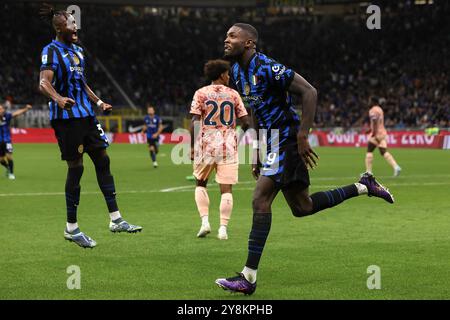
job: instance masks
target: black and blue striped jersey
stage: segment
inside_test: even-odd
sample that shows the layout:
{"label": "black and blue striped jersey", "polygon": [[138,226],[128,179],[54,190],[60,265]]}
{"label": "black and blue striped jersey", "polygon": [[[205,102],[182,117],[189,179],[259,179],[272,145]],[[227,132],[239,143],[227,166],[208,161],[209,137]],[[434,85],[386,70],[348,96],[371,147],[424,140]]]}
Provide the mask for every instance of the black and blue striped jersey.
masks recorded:
{"label": "black and blue striped jersey", "polygon": [[258,138],[267,144],[266,157],[262,162],[262,169],[261,174],[267,176],[274,176],[280,179],[281,175],[285,169],[283,164],[286,157],[288,147],[291,147],[297,143],[297,133],[300,128],[300,119],[294,108],[291,96],[288,89],[296,73],[292,70],[261,53],[257,52],[251,58],[247,68],[242,68],[237,62],[231,66],[230,83],[241,94],[243,101],[249,105],[253,112],[258,123],[259,129],[263,129],[264,136]]}
{"label": "black and blue striped jersey", "polygon": [[72,44],[69,46],[54,40],[43,49],[41,56],[41,65],[40,70],[54,70],[54,79],[52,84],[56,91],[63,97],[68,97],[72,99],[77,103],[69,110],[64,110],[58,106],[54,100],[49,101],[50,116],[50,120],[59,119],[83,118],[95,115],[90,102],[86,88],[85,71],[85,58],[83,54],[83,49],[79,46]]}
{"label": "black and blue striped jersey", "polygon": [[161,119],[156,115],[152,118],[148,115],[146,115],[144,119],[144,121],[147,127],[146,133],[148,139],[152,139],[152,135],[158,132],[159,126],[161,123]]}
{"label": "black and blue striped jersey", "polygon": [[[231,66],[230,82],[237,90],[241,95],[244,102],[248,103],[256,117],[259,128],[267,130],[268,138],[267,143],[269,147],[277,138],[280,146],[296,143],[296,135],[300,125],[300,119],[294,108],[291,96],[288,89],[295,75],[294,71],[281,64],[261,53],[257,52],[252,57],[246,69],[241,68],[237,62]],[[271,130],[278,130],[279,136],[276,137],[271,134]]]}
{"label": "black and blue striped jersey", "polygon": [[7,143],[11,143],[10,123],[12,118],[12,114],[7,112],[8,113],[4,113],[4,115],[0,117],[0,142]]}

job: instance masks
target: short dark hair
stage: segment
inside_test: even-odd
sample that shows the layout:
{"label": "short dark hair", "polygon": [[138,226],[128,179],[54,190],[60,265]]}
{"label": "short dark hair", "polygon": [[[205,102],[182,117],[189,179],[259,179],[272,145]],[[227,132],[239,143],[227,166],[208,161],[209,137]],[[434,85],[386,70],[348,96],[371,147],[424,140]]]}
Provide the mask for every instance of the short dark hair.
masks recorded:
{"label": "short dark hair", "polygon": [[209,81],[213,81],[218,79],[220,76],[222,74],[230,69],[230,63],[227,61],[219,59],[215,60],[209,60],[204,66],[204,74]]}
{"label": "short dark hair", "polygon": [[65,20],[67,20],[70,14],[70,13],[67,12],[62,10],[58,11],[55,10],[54,7],[46,3],[44,3],[41,8],[39,14],[42,20],[50,20],[55,30],[62,21],[61,22],[61,17],[64,17]]}
{"label": "short dark hair", "polygon": [[376,96],[371,96],[370,99],[370,103],[373,105],[379,105],[379,98]]}
{"label": "short dark hair", "polygon": [[252,39],[255,43],[256,44],[258,40],[259,34],[258,36],[258,32],[255,27],[249,24],[245,23],[234,23],[236,24],[232,25],[240,28],[248,33],[252,38]]}

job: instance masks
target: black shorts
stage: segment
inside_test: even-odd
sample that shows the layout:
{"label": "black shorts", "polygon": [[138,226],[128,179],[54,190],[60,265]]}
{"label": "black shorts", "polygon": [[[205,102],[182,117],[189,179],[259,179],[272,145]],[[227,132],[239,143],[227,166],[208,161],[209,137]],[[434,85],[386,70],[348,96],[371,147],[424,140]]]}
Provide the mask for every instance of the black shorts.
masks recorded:
{"label": "black shorts", "polygon": [[302,189],[306,189],[310,184],[309,173],[305,164],[299,154],[297,144],[292,144],[281,147],[278,154],[275,152],[268,154],[261,169],[261,175],[266,176],[272,179],[278,189],[283,189],[293,184],[297,185]]}
{"label": "black shorts", "polygon": [[158,147],[158,145],[159,139],[157,138],[155,139],[151,138],[147,138],[148,147],[149,146],[153,146]]}
{"label": "black shorts", "polygon": [[0,157],[4,157],[7,153],[12,153],[13,151],[12,143],[10,142],[0,142]]}
{"label": "black shorts", "polygon": [[82,156],[84,152],[90,152],[97,149],[103,149],[109,146],[108,140],[100,124],[95,117],[87,117],[85,118],[59,119],[51,120],[51,125],[55,132],[55,133],[61,153],[61,159],[69,161],[78,159]]}

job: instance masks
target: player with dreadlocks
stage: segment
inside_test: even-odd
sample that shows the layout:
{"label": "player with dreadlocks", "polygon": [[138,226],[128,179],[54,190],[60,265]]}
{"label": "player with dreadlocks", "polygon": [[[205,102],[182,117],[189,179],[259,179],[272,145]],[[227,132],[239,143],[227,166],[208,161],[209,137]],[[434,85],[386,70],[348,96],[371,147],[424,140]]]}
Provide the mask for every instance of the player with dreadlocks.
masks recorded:
{"label": "player with dreadlocks", "polygon": [[106,151],[109,144],[107,137],[96,118],[91,102],[95,104],[104,112],[112,110],[112,106],[98,98],[91,88],[87,85],[84,73],[85,67],[85,59],[82,48],[75,44],[78,40],[77,26],[74,17],[66,11],[55,11],[50,5],[44,5],[39,14],[46,19],[50,19],[56,34],[56,39],[42,49],[39,89],[42,94],[49,98],[49,104],[51,125],[54,130],[61,153],[61,159],[67,161],[68,171],[65,187],[67,214],[67,224],[64,233],[64,238],[75,243],[84,248],[92,248],[96,246],[95,241],[80,231],[77,222],[77,209],[80,197],[80,182],[83,172],[83,157],[84,151],[88,154],[95,167],[98,184],[104,196],[111,219],[109,227],[112,232],[123,232],[134,233],[142,230],[142,227],[129,224],[122,218],[117,205],[114,181],[110,171],[110,159]]}

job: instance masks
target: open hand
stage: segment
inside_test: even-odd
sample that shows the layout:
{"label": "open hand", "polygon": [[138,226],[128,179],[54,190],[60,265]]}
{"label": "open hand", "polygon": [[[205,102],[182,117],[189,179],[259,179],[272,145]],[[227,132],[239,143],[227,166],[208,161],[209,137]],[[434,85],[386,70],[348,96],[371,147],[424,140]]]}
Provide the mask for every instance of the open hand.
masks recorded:
{"label": "open hand", "polygon": [[307,136],[298,134],[297,138],[298,146],[298,151],[300,156],[304,162],[308,169],[314,169],[317,165],[317,163],[319,159],[318,155],[314,152],[309,143],[308,138]]}

